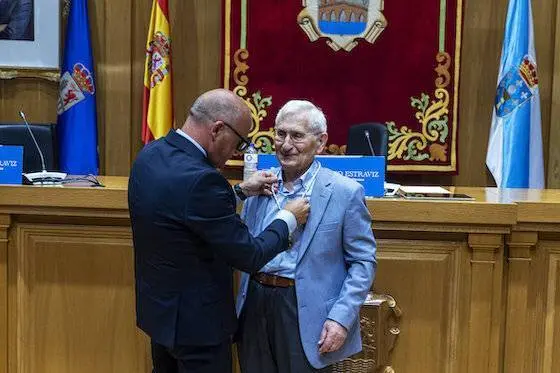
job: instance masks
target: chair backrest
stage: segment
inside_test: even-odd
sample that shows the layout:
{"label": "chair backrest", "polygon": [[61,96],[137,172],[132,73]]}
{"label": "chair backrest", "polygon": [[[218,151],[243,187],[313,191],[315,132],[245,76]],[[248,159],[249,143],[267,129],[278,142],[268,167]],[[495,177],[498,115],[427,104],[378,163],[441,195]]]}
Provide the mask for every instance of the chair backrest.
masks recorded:
{"label": "chair backrest", "polygon": [[[25,125],[26,124],[0,124],[0,144],[5,145],[20,145],[24,147],[23,172],[37,172],[42,170],[41,159],[34,143]],[[58,165],[55,124],[30,124],[31,129],[44,156],[47,170],[52,171],[58,170]]]}
{"label": "chair backrest", "polygon": [[[354,125],[350,127],[348,133],[346,155],[372,155],[366,136],[366,131],[369,132],[370,139],[372,147],[376,156],[383,156],[387,157],[388,149],[388,135],[387,128],[384,124],[372,122],[370,123],[366,123]],[[385,174],[387,167],[387,160],[386,158],[385,167]]]}
{"label": "chair backrest", "polygon": [[348,134],[346,154],[351,155],[372,155],[366,136],[366,131],[370,133],[370,138],[375,155],[382,155],[386,156],[388,151],[388,135],[386,126],[380,123],[365,123],[351,126],[349,129]]}

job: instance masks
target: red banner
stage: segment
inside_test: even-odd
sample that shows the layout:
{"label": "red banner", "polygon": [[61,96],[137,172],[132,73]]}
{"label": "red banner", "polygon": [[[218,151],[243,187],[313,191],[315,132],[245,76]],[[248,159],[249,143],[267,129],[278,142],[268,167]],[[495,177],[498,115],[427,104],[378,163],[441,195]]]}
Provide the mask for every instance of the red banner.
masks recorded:
{"label": "red banner", "polygon": [[250,136],[260,152],[273,153],[272,129],[276,112],[289,99],[308,99],[323,109],[328,121],[329,142],[328,153],[344,154],[348,130],[351,125],[367,122],[379,122],[387,124],[389,135],[389,171],[415,171],[457,172],[457,120],[462,0],[424,0],[417,2],[394,0],[385,3],[380,0],[224,0],[224,29],[223,84],[245,100],[253,112],[253,126]]}

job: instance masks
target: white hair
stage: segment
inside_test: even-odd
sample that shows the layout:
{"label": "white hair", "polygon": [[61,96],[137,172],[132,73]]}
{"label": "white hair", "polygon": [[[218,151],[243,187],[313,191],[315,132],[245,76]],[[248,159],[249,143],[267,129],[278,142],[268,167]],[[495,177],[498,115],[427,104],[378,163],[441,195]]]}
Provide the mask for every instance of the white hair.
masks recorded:
{"label": "white hair", "polygon": [[303,100],[291,100],[286,103],[279,111],[276,117],[275,126],[293,117],[303,117],[307,122],[308,127],[311,132],[318,134],[327,132],[327,127],[326,118],[322,110],[309,101]]}

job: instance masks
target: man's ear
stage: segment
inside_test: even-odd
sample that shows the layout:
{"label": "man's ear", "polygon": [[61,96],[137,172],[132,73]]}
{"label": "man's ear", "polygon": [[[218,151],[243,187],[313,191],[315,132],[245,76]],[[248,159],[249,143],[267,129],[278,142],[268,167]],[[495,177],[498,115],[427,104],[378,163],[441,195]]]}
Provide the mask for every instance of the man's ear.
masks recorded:
{"label": "man's ear", "polygon": [[213,142],[217,138],[223,127],[223,123],[219,121],[215,122],[211,125],[210,131],[212,138]]}
{"label": "man's ear", "polygon": [[316,154],[322,154],[326,146],[328,139],[328,135],[326,132],[319,135],[318,140],[318,144],[319,142]]}

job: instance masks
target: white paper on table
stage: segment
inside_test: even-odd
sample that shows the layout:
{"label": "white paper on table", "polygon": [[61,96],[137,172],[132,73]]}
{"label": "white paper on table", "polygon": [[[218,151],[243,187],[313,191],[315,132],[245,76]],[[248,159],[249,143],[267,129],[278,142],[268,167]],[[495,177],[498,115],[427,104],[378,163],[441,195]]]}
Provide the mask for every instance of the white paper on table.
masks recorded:
{"label": "white paper on table", "polygon": [[449,191],[441,187],[437,186],[400,186],[400,191],[404,193],[412,193],[429,194],[427,193],[436,194],[451,194]]}

